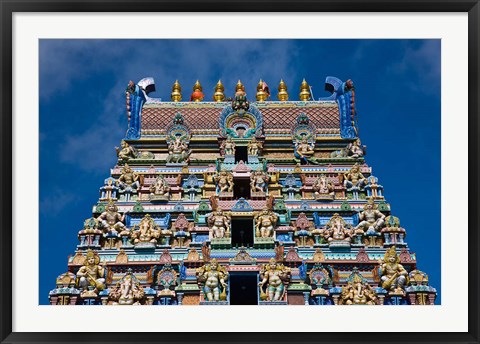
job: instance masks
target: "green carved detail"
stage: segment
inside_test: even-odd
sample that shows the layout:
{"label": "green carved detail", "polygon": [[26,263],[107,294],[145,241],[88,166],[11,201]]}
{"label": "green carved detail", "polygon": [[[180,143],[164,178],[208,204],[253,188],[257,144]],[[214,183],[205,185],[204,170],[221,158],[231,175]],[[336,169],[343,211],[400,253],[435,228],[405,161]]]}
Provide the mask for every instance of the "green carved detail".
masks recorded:
{"label": "green carved detail", "polygon": [[345,211],[350,211],[351,209],[351,208],[350,204],[346,201],[344,201],[341,206],[341,209]]}
{"label": "green carved detail", "polygon": [[379,202],[378,209],[380,211],[389,211],[389,207],[388,204],[383,201],[380,204]]}
{"label": "green carved detail", "polygon": [[132,210],[132,212],[136,213],[140,213],[144,211],[144,209],[141,203],[137,201],[134,206]]}
{"label": "green carved detail", "polygon": [[98,213],[102,213],[104,212],[106,208],[106,204],[104,203],[98,203],[95,208],[95,212]]}

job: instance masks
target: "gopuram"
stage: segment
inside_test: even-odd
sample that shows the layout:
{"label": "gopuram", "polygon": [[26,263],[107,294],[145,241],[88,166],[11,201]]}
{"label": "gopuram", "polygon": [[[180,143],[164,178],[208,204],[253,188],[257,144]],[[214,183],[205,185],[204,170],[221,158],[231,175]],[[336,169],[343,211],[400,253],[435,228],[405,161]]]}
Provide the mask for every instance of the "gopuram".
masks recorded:
{"label": "gopuram", "polygon": [[432,305],[436,297],[436,289],[429,286],[427,274],[417,269],[416,258],[407,245],[405,230],[387,202],[381,182],[365,159],[366,149],[358,136],[355,112],[355,89],[351,79],[344,82],[334,77],[326,77],[325,88],[332,95],[318,100],[312,100],[310,88],[305,80],[300,84],[299,101],[290,101],[285,81],[279,81],[277,100],[272,100],[266,83],[260,79],[254,97],[248,98],[242,83],[238,81],[234,93],[227,97],[221,80],[216,84],[212,101],[206,101],[201,84],[197,80],[186,102],[178,80],[173,84],[170,102],[148,97],[156,88],[152,77],[129,83],[126,89],[126,108],[128,127],[124,138],[115,149],[118,161],[100,187],[98,201],[78,232],[78,245],[68,260],[68,271],[58,276],[55,289],[48,293],[51,305],[307,305],[312,306],[345,305]]}

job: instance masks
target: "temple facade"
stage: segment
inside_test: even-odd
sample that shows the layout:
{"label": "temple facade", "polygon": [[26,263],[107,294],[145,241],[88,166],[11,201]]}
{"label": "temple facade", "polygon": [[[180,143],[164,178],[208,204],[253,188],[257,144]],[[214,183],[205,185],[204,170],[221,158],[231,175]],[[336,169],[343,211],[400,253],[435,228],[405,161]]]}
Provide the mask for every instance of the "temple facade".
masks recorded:
{"label": "temple facade", "polygon": [[304,79],[299,90],[299,101],[290,101],[287,86],[282,79],[274,96],[266,83],[260,79],[255,96],[249,99],[240,80],[235,93],[228,97],[220,80],[217,84],[211,101],[206,101],[200,82],[195,83],[192,93],[185,98],[178,80],[172,87],[171,102],[148,97],[155,89],[154,78],[145,78],[136,83],[129,81],[126,91],[127,132],[116,151],[118,161],[99,189],[99,198],[78,233],[78,244],[68,262],[67,272],[58,276],[55,289],[49,292],[51,305],[306,305],[313,306],[348,305],[434,305],[436,290],[428,284],[428,275],[417,269],[417,262],[407,243],[406,230],[391,210],[379,178],[365,161],[366,149],[357,134],[355,110],[355,89],[351,79],[344,82],[334,77],[326,77],[325,85],[330,97],[313,100],[308,83]]}

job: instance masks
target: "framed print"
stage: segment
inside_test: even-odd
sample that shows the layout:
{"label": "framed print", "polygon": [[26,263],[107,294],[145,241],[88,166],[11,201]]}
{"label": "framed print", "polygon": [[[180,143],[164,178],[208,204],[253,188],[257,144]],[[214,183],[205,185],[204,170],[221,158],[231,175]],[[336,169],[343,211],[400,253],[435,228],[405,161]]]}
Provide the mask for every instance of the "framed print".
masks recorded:
{"label": "framed print", "polygon": [[208,2],[191,5],[202,12],[184,12],[179,4],[169,2],[141,3],[114,2],[74,3],[19,3],[4,1],[2,5],[2,142],[4,161],[2,172],[2,216],[7,225],[2,232],[1,337],[3,343],[47,341],[108,342],[280,341],[321,341],[478,342],[477,164],[478,144],[478,3],[429,2],[416,4],[314,2],[296,13],[297,4],[276,3],[275,12],[266,12],[272,4],[260,2],[254,12],[237,12],[248,3],[219,4]]}

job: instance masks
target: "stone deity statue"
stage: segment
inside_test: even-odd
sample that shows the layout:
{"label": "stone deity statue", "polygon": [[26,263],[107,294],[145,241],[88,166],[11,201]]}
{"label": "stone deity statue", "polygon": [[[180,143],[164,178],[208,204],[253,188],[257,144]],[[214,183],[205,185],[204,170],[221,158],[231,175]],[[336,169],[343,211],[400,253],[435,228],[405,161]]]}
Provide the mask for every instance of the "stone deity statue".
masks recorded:
{"label": "stone deity statue", "polygon": [[185,138],[180,136],[172,137],[168,147],[168,155],[166,159],[166,163],[188,163],[191,152],[188,148],[188,144],[185,142]]}
{"label": "stone deity statue", "polygon": [[261,142],[257,141],[255,136],[254,135],[249,143],[248,142],[247,149],[248,155],[253,156],[257,156],[262,148],[262,146]]}
{"label": "stone deity statue", "polygon": [[[281,264],[276,262],[274,258],[271,258],[268,264],[263,264],[260,269],[260,278],[263,280],[259,283],[260,291],[260,296],[261,300],[266,301],[283,301],[286,289],[286,288],[291,278],[291,270]],[[267,285],[266,290],[263,289],[265,284]]]}
{"label": "stone deity statue", "polygon": [[117,147],[115,147],[116,153],[117,151],[118,161],[119,163],[123,163],[127,162],[131,159],[133,159],[137,157],[137,153],[135,149],[131,146],[124,140],[122,140],[121,143],[121,148]]}
{"label": "stone deity statue", "polygon": [[158,228],[158,225],[156,225],[154,219],[151,218],[149,214],[148,214],[140,221],[139,225],[134,226],[131,237],[134,244],[143,243],[149,243],[156,244],[161,232]]}
{"label": "stone deity statue", "polygon": [[333,185],[327,178],[324,174],[321,174],[314,182],[312,187],[314,192],[315,197],[316,199],[323,198],[327,197],[333,199],[334,197],[334,187]]}
{"label": "stone deity statue", "polygon": [[111,234],[115,235],[119,234],[122,235],[128,233],[128,229],[125,227],[124,223],[125,217],[128,212],[126,212],[122,215],[118,212],[118,208],[112,200],[107,205],[105,210],[98,218],[98,219],[102,225],[105,234]]}
{"label": "stone deity statue", "polygon": [[391,294],[398,294],[405,295],[404,288],[408,281],[408,273],[404,267],[399,263],[400,259],[397,254],[395,246],[393,246],[385,252],[383,261],[381,261],[380,270],[381,268],[381,284],[382,288],[386,289]]}
{"label": "stone deity statue", "polygon": [[129,269],[126,274],[116,285],[109,293],[109,298],[115,302],[113,304],[125,305],[129,305],[140,304],[140,302],[144,297],[145,293],[139,282],[133,275],[131,269]]}
{"label": "stone deity statue", "polygon": [[231,221],[230,216],[223,212],[221,208],[217,208],[213,213],[208,216],[207,221],[208,225],[210,228],[210,238],[221,238],[230,237],[230,225]]}
{"label": "stone deity statue", "polygon": [[376,205],[373,200],[374,199],[369,199],[367,203],[365,204],[364,209],[359,215],[360,222],[355,228],[355,232],[362,234],[366,232],[378,232],[382,229],[385,222],[385,215],[378,210]]}
{"label": "stone deity statue", "polygon": [[350,170],[350,171],[345,174],[344,179],[344,184],[347,189],[349,189],[353,187],[361,188],[365,185],[366,181],[366,179],[360,171],[360,168],[358,164],[354,164]]}
{"label": "stone deity statue", "polygon": [[353,235],[352,230],[348,228],[346,223],[344,219],[337,213],[335,213],[330,220],[326,225],[326,228],[322,231],[322,235],[329,243],[333,241],[344,241],[351,242],[351,238]]}
{"label": "stone deity statue", "polygon": [[217,184],[219,193],[229,192],[233,192],[234,183],[233,180],[233,175],[230,173],[226,171],[222,171],[219,173],[217,173],[214,179]]}
{"label": "stone deity statue", "polygon": [[278,218],[276,214],[268,209],[269,208],[265,208],[255,216],[255,229],[256,237],[263,237],[261,238],[273,237],[273,230],[276,225]]}
{"label": "stone deity statue", "polygon": [[203,266],[196,270],[197,281],[201,286],[203,290],[206,301],[225,301],[227,298],[226,292],[227,290],[227,281],[229,276],[227,271],[225,267],[218,264],[217,259],[212,259],[209,263]]}
{"label": "stone deity statue", "polygon": [[228,135],[226,140],[222,143],[221,147],[220,147],[223,152],[223,155],[235,155],[235,150],[236,145],[231,136],[229,135]]}
{"label": "stone deity statue", "polygon": [[84,290],[81,294],[82,297],[91,296],[97,296],[99,291],[105,290],[105,268],[103,265],[99,265],[100,261],[100,257],[93,250],[88,250],[86,256],[85,262],[83,266],[78,270],[77,275],[78,287]]}
{"label": "stone deity statue", "polygon": [[170,190],[170,187],[168,183],[163,176],[164,175],[159,175],[155,181],[150,187],[150,195],[153,196],[163,196],[168,198]]}
{"label": "stone deity statue", "polygon": [[313,144],[309,144],[307,138],[304,137],[300,140],[302,141],[296,140],[295,145],[294,151],[295,157],[299,158],[302,162],[306,163],[309,159],[313,157],[314,153],[314,146]]}
{"label": "stone deity statue", "polygon": [[268,185],[269,178],[268,174],[264,172],[260,169],[258,169],[258,170],[252,173],[250,177],[250,182],[251,192],[261,192],[265,193]]}
{"label": "stone deity statue", "polygon": [[136,194],[137,190],[140,186],[139,177],[131,168],[128,164],[125,164],[121,171],[121,174],[118,180],[119,183],[120,193],[125,195],[125,201],[130,201],[132,194]]}

